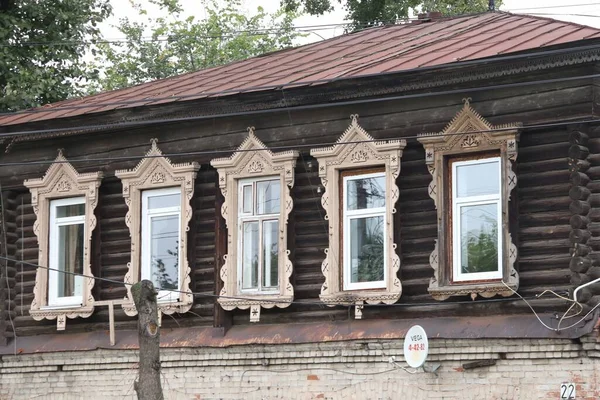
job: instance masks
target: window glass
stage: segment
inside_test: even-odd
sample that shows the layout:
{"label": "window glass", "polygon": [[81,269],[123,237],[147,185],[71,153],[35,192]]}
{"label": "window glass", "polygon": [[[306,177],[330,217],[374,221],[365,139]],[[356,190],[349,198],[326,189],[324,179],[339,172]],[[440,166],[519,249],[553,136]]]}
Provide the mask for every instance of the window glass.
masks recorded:
{"label": "window glass", "polygon": [[176,194],[154,195],[150,195],[148,198],[148,209],[166,208],[175,207],[181,206],[180,193],[174,193]]}
{"label": "window glass", "polygon": [[244,289],[250,289],[258,287],[259,246],[259,223],[255,221],[253,222],[247,222],[243,223],[242,230],[243,251],[242,258],[243,263],[242,268],[243,268],[242,287]]}
{"label": "window glass", "polygon": [[[73,274],[83,274],[84,240],[84,224],[74,224],[70,225],[63,225],[58,227],[58,263],[57,268],[60,272],[58,274],[58,290],[57,297],[63,297],[82,296],[83,291],[82,282],[83,278]],[[59,208],[73,207],[71,206],[65,206]]]}
{"label": "window glass", "polygon": [[85,216],[85,204],[71,204],[73,205],[56,206],[56,217],[58,218],[78,216]]}
{"label": "window glass", "polygon": [[243,213],[252,213],[253,197],[252,185],[244,185],[243,188],[243,194],[242,192],[243,200],[242,198],[243,206]]}
{"label": "window glass", "polygon": [[461,273],[493,272],[498,270],[498,226],[497,203],[485,204],[465,206],[460,207],[460,230],[461,252]]}
{"label": "window glass", "polygon": [[350,220],[350,283],[355,283],[381,281],[384,279],[384,220],[383,216],[373,216],[375,217],[355,218]]}
{"label": "window glass", "polygon": [[280,212],[280,182],[278,178],[274,180],[262,181],[256,181],[257,201],[257,214],[261,215],[266,214],[274,214]]}
{"label": "window glass", "polygon": [[276,287],[278,284],[278,227],[278,220],[263,221],[263,258],[264,262],[263,287]]}
{"label": "window glass", "polygon": [[465,197],[487,195],[499,193],[500,187],[499,160],[477,163],[457,166],[456,169],[457,180],[456,184],[458,197]]}
{"label": "window glass", "polygon": [[374,208],[385,207],[385,176],[378,176],[376,177],[370,177],[351,179],[347,179],[347,209],[352,210],[367,209]]}
{"label": "window glass", "polygon": [[[155,286],[163,290],[178,289],[179,264],[179,215],[169,215],[167,216],[155,216],[151,217],[150,228],[151,241],[150,245],[151,273],[152,281]],[[156,196],[159,197],[179,197],[174,195],[172,196]],[[151,197],[150,202],[154,199]]]}

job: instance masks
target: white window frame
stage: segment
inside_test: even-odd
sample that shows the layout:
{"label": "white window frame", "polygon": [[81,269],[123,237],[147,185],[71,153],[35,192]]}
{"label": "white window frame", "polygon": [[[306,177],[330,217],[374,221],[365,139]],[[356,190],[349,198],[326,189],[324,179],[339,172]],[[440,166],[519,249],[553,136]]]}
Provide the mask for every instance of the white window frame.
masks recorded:
{"label": "white window frame", "polygon": [[140,281],[142,274],[142,259],[143,255],[142,244],[142,193],[147,190],[169,189],[178,188],[181,194],[180,217],[179,267],[179,292],[170,291],[172,295],[158,302],[158,309],[163,314],[170,315],[174,313],[186,313],[192,308],[194,296],[190,289],[191,279],[191,269],[188,258],[188,238],[189,224],[193,214],[193,208],[190,202],[194,197],[195,179],[200,166],[197,162],[183,163],[172,163],[170,159],[165,157],[158,147],[156,138],[151,140],[151,148],[135,168],[127,170],[115,170],[115,176],[121,180],[123,187],[123,196],[128,209],[125,219],[125,223],[129,229],[131,240],[131,257],[124,279],[127,289],[127,302],[122,305],[125,315],[132,316],[138,315],[131,290],[132,285]]}
{"label": "white window frame", "polygon": [[[178,247],[181,243],[181,198],[178,206],[149,209],[148,206],[150,198],[155,197],[179,194],[182,197],[181,187],[169,187],[171,188],[152,189],[142,190],[142,213],[141,234],[142,238],[141,243],[142,250],[141,263],[141,280],[145,279],[152,280],[151,255],[151,221],[153,217],[168,216],[172,216],[176,215],[178,218],[178,226],[179,234]],[[167,303],[177,301],[179,297],[179,291],[181,291],[181,269],[182,257],[181,248],[178,251],[178,269],[177,273],[178,283],[177,291],[167,290],[159,290],[157,297],[158,303]]]}
{"label": "white window frame", "polygon": [[[502,250],[503,246],[502,227],[502,161],[500,157],[489,157],[483,158],[452,162],[452,213],[453,217],[452,224],[453,239],[452,243],[453,247],[453,280],[458,282],[502,279],[503,273],[502,263],[503,257]],[[463,273],[461,266],[461,253],[462,249],[461,236],[461,208],[467,206],[484,205],[495,204],[497,209],[497,229],[498,241],[497,245],[498,253],[498,267],[496,271],[469,273]],[[458,184],[457,169],[462,166],[484,164],[497,162],[498,183],[499,182],[497,194],[491,194],[475,196],[467,196],[460,198],[457,196]]]}
{"label": "white window frame", "polygon": [[[352,210],[348,210],[348,196],[349,192],[348,187],[348,182],[354,180],[380,177],[385,179],[386,175],[385,170],[380,172],[343,176],[343,183],[343,244],[343,280],[344,290],[377,289],[385,288],[386,286],[388,271],[388,264],[386,255],[387,253],[387,241],[388,241],[386,225],[387,219],[386,205],[382,207]],[[350,228],[350,221],[354,219],[373,217],[379,217],[383,217],[384,248],[382,257],[384,261],[384,279],[379,281],[351,283],[351,257]],[[386,203],[387,205],[387,191],[386,193]]]}
{"label": "white window frame", "polygon": [[[293,271],[287,233],[289,216],[294,203],[290,193],[294,183],[294,170],[299,153],[291,150],[277,153],[271,152],[255,134],[253,127],[249,127],[247,137],[233,154],[229,157],[211,160],[211,165],[218,170],[219,178],[219,187],[223,196],[221,212],[227,227],[227,254],[223,256],[223,262],[219,271],[219,276],[223,283],[218,301],[223,310],[250,309],[250,322],[259,322],[261,309],[277,307],[284,308],[290,306],[294,296],[294,289],[290,281]],[[256,292],[240,291],[240,249],[238,236],[241,232],[239,226],[239,212],[242,207],[239,181],[245,179],[264,179],[268,177],[275,177],[280,180],[281,193],[280,206],[278,244],[278,291]]]}
{"label": "white window frame", "polygon": [[[85,206],[86,201],[84,196],[78,197],[50,200],[50,221],[49,244],[49,261],[48,284],[48,304],[45,308],[50,309],[64,307],[81,306],[83,302],[84,280],[82,276],[75,276],[75,287],[79,286],[80,295],[74,296],[58,297],[58,291],[59,281],[62,277],[59,268],[58,261],[60,252],[59,231],[60,226],[83,225],[84,231],[84,238],[87,237],[86,219],[85,210],[83,215],[70,217],[57,218],[57,208],[62,206],[77,205],[83,204]],[[82,262],[86,262],[83,258],[84,254],[82,250]]]}
{"label": "white window frame", "polygon": [[[238,179],[238,255],[238,289],[241,293],[264,294],[274,294],[279,293],[279,282],[273,287],[262,288],[262,277],[265,272],[263,264],[264,249],[263,248],[263,223],[269,221],[277,221],[279,226],[281,215],[281,201],[283,197],[281,190],[282,185],[279,176],[267,176],[256,178]],[[243,237],[243,224],[246,222],[259,222],[259,260],[258,285],[256,289],[243,287],[243,248],[244,244]],[[257,183],[264,181],[273,181],[274,179],[280,182],[280,213],[264,214],[259,215],[255,213],[257,205]],[[252,208],[251,212],[244,212],[244,195],[243,191],[245,186],[252,186]]]}

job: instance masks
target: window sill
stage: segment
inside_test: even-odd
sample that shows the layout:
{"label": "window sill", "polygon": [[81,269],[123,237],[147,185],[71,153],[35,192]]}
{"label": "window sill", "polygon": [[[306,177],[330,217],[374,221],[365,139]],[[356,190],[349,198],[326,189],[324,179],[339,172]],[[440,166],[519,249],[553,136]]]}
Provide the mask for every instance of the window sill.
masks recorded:
{"label": "window sill", "polygon": [[293,295],[287,296],[270,293],[240,293],[231,297],[239,297],[237,298],[227,298],[221,297],[217,300],[224,310],[232,310],[235,308],[246,309],[252,306],[259,305],[265,308],[271,308],[275,306],[282,308],[290,305],[293,300]]}
{"label": "window sill", "polygon": [[507,282],[505,286],[500,280],[495,282],[481,283],[471,283],[463,282],[450,285],[438,286],[432,282],[428,290],[432,297],[436,300],[442,301],[454,296],[465,296],[469,295],[474,301],[477,296],[488,298],[498,295],[505,297],[508,297],[514,294],[512,290],[516,291],[518,288],[518,282]]}
{"label": "window sill", "polygon": [[328,305],[333,306],[337,304],[359,304],[364,302],[368,304],[377,304],[381,303],[390,304],[395,303],[400,298],[401,292],[393,293],[386,290],[374,290],[355,290],[339,292],[331,294],[324,294],[320,295],[320,300]]}
{"label": "window sill", "polygon": [[57,319],[57,330],[65,330],[67,317],[72,319],[78,317],[85,318],[89,317],[93,314],[94,308],[93,303],[85,306],[78,305],[72,306],[45,306],[38,309],[30,309],[29,312],[32,318],[37,321],[45,319]]}
{"label": "window sill", "polygon": [[64,310],[73,309],[75,310],[83,308],[82,304],[80,303],[75,303],[77,304],[56,305],[52,305],[41,307],[40,311],[53,310]]}
{"label": "window sill", "polygon": [[[174,299],[173,301],[165,300],[157,301],[157,306],[158,310],[164,314],[169,315],[176,313],[184,313],[190,310],[194,301],[183,302],[178,299]],[[122,307],[125,314],[129,316],[133,316],[137,315],[137,311],[133,300],[130,301],[132,302],[123,304]]]}

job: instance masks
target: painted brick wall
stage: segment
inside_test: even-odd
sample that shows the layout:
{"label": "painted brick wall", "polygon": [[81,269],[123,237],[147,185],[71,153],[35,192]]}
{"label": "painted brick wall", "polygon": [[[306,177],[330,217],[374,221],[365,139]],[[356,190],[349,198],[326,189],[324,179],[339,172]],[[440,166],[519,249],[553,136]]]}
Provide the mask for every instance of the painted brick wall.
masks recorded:
{"label": "painted brick wall", "polygon": [[[163,386],[167,399],[248,399],[252,400],[289,399],[293,400],[324,399],[475,399],[479,400],[524,399],[558,399],[560,383],[575,382],[577,399],[600,399],[600,360],[595,339],[585,339],[581,341],[563,340],[430,340],[429,365],[440,365],[436,374],[419,371],[412,373],[399,367],[403,365],[401,341],[359,341],[293,345],[243,346],[218,349],[208,348],[162,349]],[[9,356],[3,356],[0,365],[0,399],[136,399],[133,385],[137,372],[137,351],[97,350],[89,352],[72,352]],[[477,360],[496,360],[495,365],[471,369],[464,369],[463,364]],[[388,363],[392,355],[397,361],[396,365]]]}

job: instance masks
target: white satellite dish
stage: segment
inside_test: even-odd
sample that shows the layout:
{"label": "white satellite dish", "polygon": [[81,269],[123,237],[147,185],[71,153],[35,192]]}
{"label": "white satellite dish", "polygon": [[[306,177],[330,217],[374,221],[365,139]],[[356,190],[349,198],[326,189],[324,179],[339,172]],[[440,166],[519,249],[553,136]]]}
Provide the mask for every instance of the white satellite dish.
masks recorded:
{"label": "white satellite dish", "polygon": [[409,366],[413,368],[420,368],[425,362],[428,355],[428,339],[425,331],[420,325],[413,325],[408,331],[405,337],[404,344],[404,357]]}

